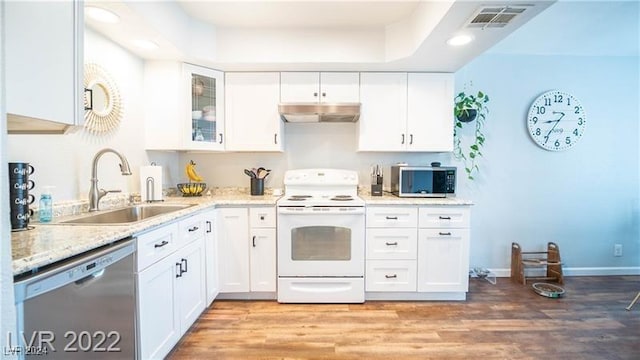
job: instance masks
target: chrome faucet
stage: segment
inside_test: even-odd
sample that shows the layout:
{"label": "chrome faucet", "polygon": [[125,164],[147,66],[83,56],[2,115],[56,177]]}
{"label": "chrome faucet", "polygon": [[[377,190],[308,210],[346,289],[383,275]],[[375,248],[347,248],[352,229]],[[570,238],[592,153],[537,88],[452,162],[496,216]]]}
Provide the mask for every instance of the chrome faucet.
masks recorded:
{"label": "chrome faucet", "polygon": [[126,157],[114,150],[109,148],[105,148],[97,152],[93,159],[92,163],[91,184],[89,195],[89,210],[90,212],[99,210],[99,202],[102,197],[111,192],[121,192],[121,190],[110,190],[98,189],[97,166],[99,158],[104,154],[108,152],[115,153],[121,160],[120,169],[122,175],[131,175],[131,171]]}

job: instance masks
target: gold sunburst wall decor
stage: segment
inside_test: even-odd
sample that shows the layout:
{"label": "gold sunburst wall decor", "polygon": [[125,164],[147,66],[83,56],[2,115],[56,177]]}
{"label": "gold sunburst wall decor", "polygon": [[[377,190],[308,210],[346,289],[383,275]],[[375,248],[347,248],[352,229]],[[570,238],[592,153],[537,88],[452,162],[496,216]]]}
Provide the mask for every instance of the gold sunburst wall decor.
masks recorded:
{"label": "gold sunburst wall decor", "polygon": [[84,128],[92,134],[99,135],[104,134],[112,131],[119,126],[123,113],[122,102],[117,86],[115,82],[107,71],[99,65],[94,63],[88,63],[84,65],[84,81],[85,95],[84,99],[85,113]]}

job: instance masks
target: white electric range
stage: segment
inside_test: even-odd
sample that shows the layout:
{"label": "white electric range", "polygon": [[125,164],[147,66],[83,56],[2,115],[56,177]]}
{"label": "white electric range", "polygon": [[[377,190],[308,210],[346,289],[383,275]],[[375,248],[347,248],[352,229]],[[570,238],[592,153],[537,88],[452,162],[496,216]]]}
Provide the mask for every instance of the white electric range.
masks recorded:
{"label": "white electric range", "polygon": [[277,202],[278,214],[278,301],[289,303],[364,303],[365,214],[364,201],[357,196],[358,176],[355,171],[335,169],[302,169],[286,171],[284,180],[286,194]]}

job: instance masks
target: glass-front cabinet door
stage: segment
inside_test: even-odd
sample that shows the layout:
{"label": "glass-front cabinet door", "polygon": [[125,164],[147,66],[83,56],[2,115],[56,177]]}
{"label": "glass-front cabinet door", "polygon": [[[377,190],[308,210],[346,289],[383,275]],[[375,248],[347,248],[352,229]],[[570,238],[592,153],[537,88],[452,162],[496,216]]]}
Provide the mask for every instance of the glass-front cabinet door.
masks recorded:
{"label": "glass-front cabinet door", "polygon": [[190,85],[189,115],[189,121],[185,135],[187,138],[185,143],[188,150],[224,150],[224,85],[223,81],[224,77],[222,72],[189,64],[184,64],[184,71]]}

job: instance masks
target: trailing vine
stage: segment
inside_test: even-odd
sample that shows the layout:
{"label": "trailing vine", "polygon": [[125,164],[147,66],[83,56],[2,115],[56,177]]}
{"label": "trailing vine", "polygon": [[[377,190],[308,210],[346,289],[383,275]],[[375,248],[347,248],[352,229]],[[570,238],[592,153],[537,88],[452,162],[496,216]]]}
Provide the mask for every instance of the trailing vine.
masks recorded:
{"label": "trailing vine", "polygon": [[[478,158],[483,155],[481,151],[486,139],[482,129],[489,111],[485,104],[489,101],[489,96],[479,90],[476,95],[471,94],[467,95],[464,91],[458,94],[454,99],[455,104],[454,109],[454,114],[456,118],[454,129],[454,150],[453,154],[455,158],[464,162],[466,172],[468,179],[474,180],[474,173],[479,172],[479,167],[477,163]],[[475,118],[475,125],[474,142],[469,146],[468,153],[463,150],[460,132],[463,128],[464,123],[472,122]]]}

